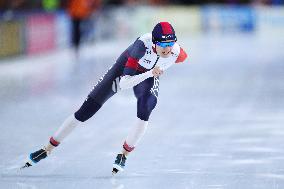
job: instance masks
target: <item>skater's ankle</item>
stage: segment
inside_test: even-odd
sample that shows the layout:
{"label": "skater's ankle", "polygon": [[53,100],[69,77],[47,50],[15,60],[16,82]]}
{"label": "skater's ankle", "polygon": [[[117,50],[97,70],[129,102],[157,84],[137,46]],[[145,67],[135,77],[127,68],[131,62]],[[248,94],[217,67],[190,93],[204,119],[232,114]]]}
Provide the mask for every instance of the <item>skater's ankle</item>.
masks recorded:
{"label": "skater's ankle", "polygon": [[123,155],[127,156],[131,153],[123,149],[122,152]]}
{"label": "skater's ankle", "polygon": [[47,144],[44,149],[45,149],[45,150],[48,154],[52,153],[50,152],[56,147],[50,144]]}

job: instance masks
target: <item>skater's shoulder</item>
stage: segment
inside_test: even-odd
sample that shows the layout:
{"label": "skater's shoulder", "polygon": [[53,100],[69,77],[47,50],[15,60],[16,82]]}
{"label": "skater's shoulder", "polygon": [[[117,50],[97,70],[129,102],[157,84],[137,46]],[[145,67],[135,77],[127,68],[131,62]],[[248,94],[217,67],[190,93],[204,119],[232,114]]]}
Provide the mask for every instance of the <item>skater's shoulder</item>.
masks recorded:
{"label": "skater's shoulder", "polygon": [[171,53],[176,56],[178,56],[180,52],[181,48],[179,44],[177,43],[175,43],[172,49]]}
{"label": "skater's shoulder", "polygon": [[186,54],[186,51],[176,42],[173,47],[172,52],[173,53],[178,55],[182,54]]}
{"label": "skater's shoulder", "polygon": [[188,56],[186,51],[177,43],[176,43],[173,48],[172,53],[173,54],[177,57],[176,63],[180,63],[185,61],[186,60]]}

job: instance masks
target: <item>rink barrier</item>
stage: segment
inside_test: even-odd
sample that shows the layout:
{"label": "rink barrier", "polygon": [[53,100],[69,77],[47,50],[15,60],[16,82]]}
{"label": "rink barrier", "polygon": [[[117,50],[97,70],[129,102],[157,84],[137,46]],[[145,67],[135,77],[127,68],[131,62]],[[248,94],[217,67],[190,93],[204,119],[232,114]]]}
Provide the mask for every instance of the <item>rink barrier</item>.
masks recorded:
{"label": "rink barrier", "polygon": [[22,29],[23,27],[23,22],[20,20],[15,19],[15,20],[8,21],[4,21],[0,22],[0,57],[6,57],[10,56],[17,55],[24,53],[24,41]]}
{"label": "rink barrier", "polygon": [[284,23],[283,15],[284,13],[284,7],[268,7],[236,6],[230,6],[211,5],[202,7],[194,6],[186,7],[182,6],[150,7],[145,6],[141,7],[115,7],[105,9],[101,14],[97,22],[96,40],[107,40],[134,39],[144,33],[151,32],[149,29],[153,28],[157,22],[165,20],[171,22],[175,29],[179,39],[197,36],[208,33],[227,34],[229,35],[233,33],[263,33],[267,34],[270,31],[279,34],[283,33]]}
{"label": "rink barrier", "polygon": [[51,50],[55,49],[56,30],[55,29],[55,14],[37,13],[35,14],[27,15],[25,27],[26,33],[25,31],[26,50],[26,54],[30,55],[37,54]]}
{"label": "rink barrier", "polygon": [[217,32],[221,33],[248,32],[254,32],[255,30],[256,20],[257,16],[256,11],[255,9],[248,6],[205,6],[201,9],[202,13],[202,30],[205,32]]}
{"label": "rink barrier", "polygon": [[[241,33],[254,33],[260,36],[273,35],[283,36],[284,28],[284,7],[261,7],[239,6],[215,6],[211,5],[202,7],[194,6],[187,7],[183,6],[171,6],[149,7],[145,6],[127,7],[107,7],[102,10],[99,15],[93,15],[84,26],[85,30],[84,32],[89,34],[82,42],[91,41],[97,43],[101,41],[112,40],[125,40],[134,39],[143,34],[149,32],[157,22],[166,20],[172,23],[178,35],[178,40],[189,37],[193,38],[197,35],[202,35],[205,33],[218,33],[222,34]],[[0,58],[23,54],[28,54],[30,55],[39,54],[57,49],[69,47],[71,42],[70,19],[66,12],[61,12],[45,13],[41,12],[27,13],[20,13],[5,19],[3,18],[3,14],[0,13]]]}
{"label": "rink barrier", "polygon": [[277,36],[278,38],[283,40],[284,38],[284,7],[277,7],[277,6],[272,8],[270,7],[257,7],[257,12],[258,20],[256,23],[256,28],[257,34],[259,38],[266,38],[270,36]]}
{"label": "rink barrier", "polygon": [[49,13],[36,11],[32,12],[25,12],[13,13],[7,11],[7,13],[0,13],[0,58],[11,57],[24,54],[25,55],[35,55],[44,53],[52,51],[56,49],[65,48],[70,46],[71,37],[70,34],[70,20],[68,16],[63,12],[59,12]]}

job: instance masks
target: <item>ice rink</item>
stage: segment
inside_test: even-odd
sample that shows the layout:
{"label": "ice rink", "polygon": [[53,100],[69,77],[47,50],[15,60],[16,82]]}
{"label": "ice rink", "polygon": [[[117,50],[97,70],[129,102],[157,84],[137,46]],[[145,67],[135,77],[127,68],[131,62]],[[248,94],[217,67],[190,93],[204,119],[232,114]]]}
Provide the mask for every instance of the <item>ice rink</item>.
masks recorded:
{"label": "ice rink", "polygon": [[27,155],[45,145],[49,138],[67,117],[78,109],[92,87],[113,63],[118,56],[128,45],[129,41],[112,41],[84,47],[80,60],[76,63],[69,49],[33,57],[23,57],[1,60],[0,67],[0,153],[0,167],[1,171],[0,188],[7,189],[13,188],[36,189],[64,188],[73,189],[77,188],[122,189],[284,189],[284,50],[284,42],[275,37],[263,38],[250,34],[225,36],[215,35],[178,39],[180,43],[188,53],[189,57],[185,63],[170,68],[161,78],[158,104],[151,116],[149,127],[145,136],[132,154],[128,158],[125,171],[111,177],[112,164],[116,155],[120,151],[124,140],[136,117],[136,100],[131,90],[118,92],[96,115],[74,131],[47,159],[28,169],[20,171],[14,168],[23,164]]}

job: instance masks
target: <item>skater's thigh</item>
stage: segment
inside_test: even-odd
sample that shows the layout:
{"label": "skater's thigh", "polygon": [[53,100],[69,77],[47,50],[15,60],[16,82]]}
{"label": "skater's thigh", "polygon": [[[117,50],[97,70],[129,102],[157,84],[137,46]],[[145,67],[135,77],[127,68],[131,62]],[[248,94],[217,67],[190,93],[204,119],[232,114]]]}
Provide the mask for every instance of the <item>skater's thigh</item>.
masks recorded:
{"label": "skater's thigh", "polygon": [[116,75],[114,71],[110,70],[98,81],[98,82],[93,88],[91,92],[90,92],[88,96],[92,98],[98,103],[101,105],[102,105],[119,90],[118,88],[119,76]]}
{"label": "skater's thigh", "polygon": [[76,119],[83,122],[87,120],[93,116],[102,106],[105,102],[115,94],[117,93],[117,88],[112,87],[114,86],[118,86],[116,82],[118,82],[115,77],[116,76],[108,73],[103,77],[102,77],[89,94],[87,98],[84,102],[80,108],[75,114]]}
{"label": "skater's thigh", "polygon": [[159,86],[159,78],[150,77],[137,85],[133,88],[134,92],[135,95],[137,99],[144,96],[153,95],[157,98],[158,98]]}
{"label": "skater's thigh", "polygon": [[142,96],[137,99],[137,117],[141,119],[141,120],[148,121],[152,111],[156,106],[157,102],[157,98],[153,94],[150,94]]}
{"label": "skater's thigh", "polygon": [[137,117],[141,119],[141,120],[148,121],[149,118],[152,111],[155,107],[157,103],[158,94],[159,86],[158,78],[156,78],[156,79],[152,77],[147,79],[136,86],[134,88],[134,92],[137,99]]}

